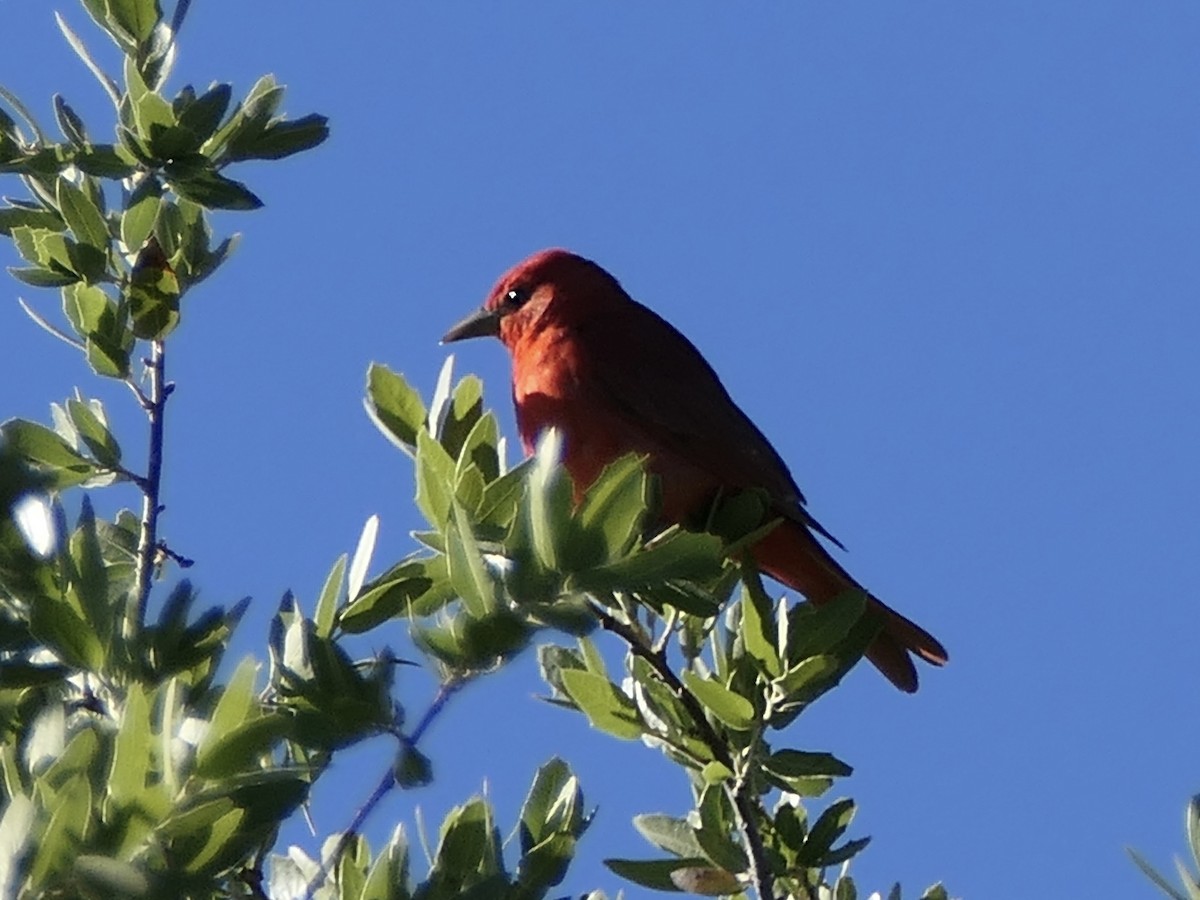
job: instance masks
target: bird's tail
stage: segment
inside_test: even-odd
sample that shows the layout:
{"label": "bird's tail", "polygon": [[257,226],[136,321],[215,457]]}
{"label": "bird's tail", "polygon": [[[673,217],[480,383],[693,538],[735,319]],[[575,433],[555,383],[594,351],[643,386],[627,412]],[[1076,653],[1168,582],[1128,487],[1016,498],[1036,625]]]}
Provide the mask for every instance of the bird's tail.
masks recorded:
{"label": "bird's tail", "polygon": [[[864,590],[803,525],[785,520],[754,547],[753,553],[759,567],[770,576],[798,591],[815,604],[827,602],[847,590]],[[918,688],[918,677],[912,656],[917,656],[929,663],[940,666],[947,662],[949,656],[942,644],[929,633],[870,594],[868,603],[884,618],[883,628],[866,651],[866,657],[900,690],[911,693]]]}

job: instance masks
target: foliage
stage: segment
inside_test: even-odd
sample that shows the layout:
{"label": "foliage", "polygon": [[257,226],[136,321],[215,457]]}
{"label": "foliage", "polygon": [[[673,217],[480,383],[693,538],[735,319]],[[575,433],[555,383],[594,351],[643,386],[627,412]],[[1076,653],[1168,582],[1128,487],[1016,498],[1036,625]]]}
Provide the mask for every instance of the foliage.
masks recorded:
{"label": "foliage", "polygon": [[[1200,900],[1200,876],[1191,871],[1186,863],[1177,858],[1175,865],[1181,889],[1174,886],[1137,852],[1130,848],[1129,852],[1136,865],[1161,891],[1174,900]],[[1193,867],[1200,871],[1200,795],[1194,795],[1188,803],[1185,812],[1185,832]]]}
{"label": "foliage", "polygon": [[[634,456],[612,463],[578,505],[551,431],[532,459],[508,470],[497,421],[473,375],[455,381],[448,360],[429,405],[401,376],[379,365],[368,370],[366,407],[381,431],[414,461],[417,505],[429,524],[415,552],[369,579],[376,523],[369,520],[353,556],[337,559],[309,615],[291,594],[284,597],[268,638],[266,671],[249,659],[220,681],[222,654],[246,606],[195,611],[196,592],[186,579],[163,583],[187,563],[159,534],[168,340],[183,320],[185,295],[219,268],[237,244],[233,236],[214,243],[209,210],[254,210],[262,201],[226,170],[245,159],[276,160],[318,145],[328,133],[323,116],[278,116],[284,88],[266,75],[235,105],[229,84],[164,93],[188,3],[180,0],[168,21],[157,0],[83,0],[83,6],[125,59],[120,79],[105,74],[61,16],[58,25],[115,104],[115,141],[99,144],[64,98],[54,97],[57,143],[11,93],[0,92],[13,116],[0,107],[0,172],[19,177],[30,195],[0,208],[0,228],[26,263],[11,273],[28,285],[60,291],[63,321],[24,306],[39,326],[78,349],[97,376],[123,381],[147,418],[147,468],[131,471],[102,404],[78,392],[53,408],[50,426],[14,419],[0,426],[0,701],[0,896],[152,897],[542,898],[561,882],[592,817],[568,764],[553,758],[536,773],[509,848],[486,800],[473,797],[446,817],[427,873],[415,880],[403,829],[375,853],[358,834],[363,817],[327,840],[321,861],[276,850],[277,834],[342,748],[382,734],[396,741],[395,762],[363,813],[391,788],[416,789],[434,776],[420,738],[457,692],[534,645],[553,703],[584,715],[598,732],[658,748],[691,779],[691,809],[684,816],[642,815],[633,824],[657,851],[650,859],[607,861],[613,872],[643,887],[716,896],[856,897],[846,864],[868,841],[849,832],[857,806],[845,797],[808,809],[852,769],[832,754],[783,746],[780,732],[841,680],[879,629],[859,594],[819,607],[771,600],[738,551],[763,533],[764,501],[754,492],[718,498],[702,531],[655,528],[653,483]],[[439,673],[443,689],[413,725],[394,695],[392,651],[353,660],[346,640],[405,618],[424,660]],[[84,494],[74,524],[68,526],[62,492],[115,486],[136,491],[142,508],[102,519]],[[597,628],[615,635],[626,651],[620,672],[610,672],[596,642]]]}

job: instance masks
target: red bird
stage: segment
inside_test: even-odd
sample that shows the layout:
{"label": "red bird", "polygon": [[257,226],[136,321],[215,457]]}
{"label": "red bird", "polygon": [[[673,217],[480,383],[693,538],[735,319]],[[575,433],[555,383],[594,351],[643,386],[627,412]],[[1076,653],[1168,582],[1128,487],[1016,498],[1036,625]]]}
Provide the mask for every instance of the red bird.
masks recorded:
{"label": "red bird", "polygon": [[[481,309],[451,329],[442,342],[488,335],[497,335],[512,354],[515,416],[526,451],[531,452],[540,433],[549,426],[559,429],[564,439],[563,462],[581,496],[609,463],[632,451],[645,456],[647,468],[660,480],[663,520],[678,523],[706,510],[719,491],[758,488],[766,492],[781,523],[750,549],[760,569],[819,605],[848,590],[864,590],[815,537],[814,532],[838,543],[805,509],[805,500],[783,460],[755,425],[732,400],[713,369],[687,338],[654,312],[632,299],[613,276],[595,263],[561,249],[549,249],[531,256],[501,276]],[[947,662],[947,652],[933,636],[872,596],[869,601],[886,624],[865,655],[892,683],[905,692],[915,691],[919,680],[910,653],[938,666]]]}

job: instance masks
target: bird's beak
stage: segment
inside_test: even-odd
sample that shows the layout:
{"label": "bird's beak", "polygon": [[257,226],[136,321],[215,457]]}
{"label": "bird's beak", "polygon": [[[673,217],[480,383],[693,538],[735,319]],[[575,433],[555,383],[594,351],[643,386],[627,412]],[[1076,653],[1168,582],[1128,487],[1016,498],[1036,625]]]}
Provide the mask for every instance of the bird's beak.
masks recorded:
{"label": "bird's beak", "polygon": [[500,314],[496,311],[481,307],[449,330],[441,339],[442,344],[475,337],[500,335]]}

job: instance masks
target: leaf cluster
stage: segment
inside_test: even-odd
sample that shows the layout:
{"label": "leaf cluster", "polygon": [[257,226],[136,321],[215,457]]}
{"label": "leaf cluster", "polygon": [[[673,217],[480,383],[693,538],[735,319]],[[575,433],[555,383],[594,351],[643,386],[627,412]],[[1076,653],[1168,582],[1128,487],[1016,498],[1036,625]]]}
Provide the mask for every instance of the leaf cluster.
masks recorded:
{"label": "leaf cluster", "polygon": [[[541,643],[538,657],[553,703],[579,711],[601,733],[658,747],[689,776],[694,808],[684,817],[643,816],[636,825],[667,858],[609,861],[610,869],[644,887],[725,895],[764,885],[764,870],[786,896],[807,897],[827,886],[826,870],[842,865],[866,845],[867,838],[845,838],[856,808],[848,798],[835,801],[811,821],[803,801],[822,796],[852,769],[828,752],[779,747],[775,735],[832,688],[860,658],[882,624],[867,612],[865,594],[849,594],[821,607],[771,600],[741,550],[772,527],[763,498],[752,492],[718,499],[701,532],[656,526],[655,484],[635,455],[617,460],[580,496],[559,461],[558,435],[547,433],[530,460],[507,470],[494,416],[483,407],[480,384],[470,375],[454,383],[449,359],[429,406],[400,375],[376,364],[368,372],[366,409],[385,436],[414,460],[417,504],[430,526],[414,536],[426,547],[364,586],[335,617],[343,629],[365,630],[391,617],[406,617],[419,646],[439,661],[447,678],[469,678],[501,665],[545,628],[576,637],[575,647]],[[621,636],[626,650],[620,674],[614,676],[593,636],[597,626]]]}
{"label": "leaf cluster", "polygon": [[163,93],[175,59],[176,37],[189,4],[180,2],[171,21],[165,19],[158,0],[84,0],[84,8],[125,55],[119,80],[104,72],[62,16],[57,22],[70,44],[95,75],[113,103],[117,126],[108,141],[95,139],[82,118],[60,94],[54,97],[53,112],[62,140],[55,141],[26,107],[1,87],[0,120],[0,172],[19,176],[30,196],[6,199],[0,210],[0,233],[9,236],[25,264],[9,270],[22,283],[61,290],[64,327],[52,324],[46,314],[25,307],[51,333],[81,348],[97,374],[128,380],[137,340],[162,340],[179,325],[182,297],[224,263],[237,245],[237,235],[215,242],[204,210],[250,210],[263,203],[248,187],[223,173],[229,165],[247,160],[277,160],[316,146],[328,136],[327,120],[316,114],[289,121],[280,111],[285,89],[265,75],[235,104],[231,85],[217,82],[200,92],[188,84],[169,97]]}
{"label": "leaf cluster", "polygon": [[1181,859],[1176,858],[1175,867],[1180,887],[1175,886],[1140,854],[1129,847],[1128,852],[1136,865],[1150,881],[1172,900],[1200,900],[1200,877],[1192,869],[1200,871],[1200,795],[1194,795],[1189,801],[1185,810],[1185,832],[1192,868]]}

